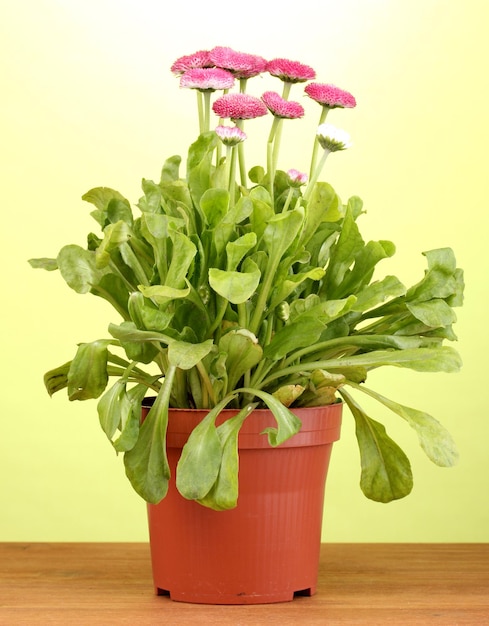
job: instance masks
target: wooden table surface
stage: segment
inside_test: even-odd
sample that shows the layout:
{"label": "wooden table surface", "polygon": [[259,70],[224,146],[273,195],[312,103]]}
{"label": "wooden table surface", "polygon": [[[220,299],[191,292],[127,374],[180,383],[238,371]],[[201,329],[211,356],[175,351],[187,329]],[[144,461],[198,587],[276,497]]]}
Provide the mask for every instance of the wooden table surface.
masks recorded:
{"label": "wooden table surface", "polygon": [[0,543],[0,625],[23,625],[79,624],[84,626],[122,624],[138,626],[163,624],[167,626],[205,624],[239,626],[269,624],[292,625],[314,624],[329,625],[344,624],[371,626],[391,625],[489,626],[489,544],[322,544],[318,593],[312,597],[297,597],[291,602],[266,605],[218,606],[179,603],[153,593],[148,544],[142,543]]}

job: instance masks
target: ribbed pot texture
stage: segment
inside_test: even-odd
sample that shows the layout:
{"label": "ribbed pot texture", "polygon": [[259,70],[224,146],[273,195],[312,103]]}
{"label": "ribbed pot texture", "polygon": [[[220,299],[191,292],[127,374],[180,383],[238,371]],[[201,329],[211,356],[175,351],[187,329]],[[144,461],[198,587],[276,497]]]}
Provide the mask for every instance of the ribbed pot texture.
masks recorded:
{"label": "ribbed pot texture", "polygon": [[[183,498],[176,490],[174,476],[181,450],[191,431],[205,414],[204,410],[171,409],[167,437],[168,456],[172,475],[167,496],[157,505],[147,504],[153,576],[156,593],[178,601],[213,604],[248,604],[290,601],[296,595],[311,595],[315,593],[317,582],[325,484],[333,442],[339,439],[342,413],[342,403],[328,406],[293,410],[302,422],[301,431],[276,449],[270,447],[266,435],[261,434],[267,427],[276,425],[272,414],[267,410],[256,410],[246,419],[239,436],[239,496],[237,508],[226,511],[215,511]],[[236,411],[225,410],[220,419],[231,416]]]}

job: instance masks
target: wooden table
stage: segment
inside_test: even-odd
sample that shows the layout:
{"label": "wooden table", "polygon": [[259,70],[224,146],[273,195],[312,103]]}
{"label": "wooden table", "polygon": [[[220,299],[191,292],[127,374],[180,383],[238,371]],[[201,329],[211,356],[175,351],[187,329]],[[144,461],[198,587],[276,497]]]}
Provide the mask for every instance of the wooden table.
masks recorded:
{"label": "wooden table", "polygon": [[84,626],[122,624],[138,626],[162,624],[166,626],[204,624],[235,626],[252,626],[264,624],[327,625],[345,624],[371,626],[390,625],[489,626],[489,544],[324,544],[322,548],[318,592],[314,597],[297,597],[291,602],[267,605],[215,606],[179,603],[153,593],[148,545],[141,543],[0,543],[0,625],[24,625],[79,624]]}

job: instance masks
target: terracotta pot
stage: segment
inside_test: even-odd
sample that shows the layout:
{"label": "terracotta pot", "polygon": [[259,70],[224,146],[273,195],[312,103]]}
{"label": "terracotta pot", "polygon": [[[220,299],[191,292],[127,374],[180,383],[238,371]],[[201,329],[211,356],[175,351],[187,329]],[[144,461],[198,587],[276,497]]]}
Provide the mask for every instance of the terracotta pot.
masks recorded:
{"label": "terracotta pot", "polygon": [[[156,593],[178,601],[214,604],[249,604],[291,601],[295,594],[310,595],[315,593],[317,583],[325,482],[333,442],[339,438],[342,412],[342,403],[329,406],[294,410],[303,423],[301,431],[280,447],[270,448],[266,435],[259,435],[267,427],[276,425],[272,415],[268,410],[256,410],[246,419],[239,436],[240,461],[239,472],[239,499],[236,509],[217,512],[185,499],[177,492],[174,480],[176,464],[190,432],[206,413],[202,410],[171,409],[167,438],[168,454],[172,478],[167,496],[157,505],[148,505],[148,514],[153,576]],[[226,410],[223,417],[232,415],[234,411]]]}

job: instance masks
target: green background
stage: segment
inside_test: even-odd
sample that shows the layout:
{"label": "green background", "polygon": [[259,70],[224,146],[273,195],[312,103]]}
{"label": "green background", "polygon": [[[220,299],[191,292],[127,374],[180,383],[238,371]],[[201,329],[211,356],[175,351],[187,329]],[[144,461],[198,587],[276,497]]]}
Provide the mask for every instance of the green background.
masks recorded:
{"label": "green background", "polygon": [[[452,432],[462,458],[456,469],[438,469],[424,457],[410,428],[385,410],[372,410],[411,457],[415,479],[414,492],[406,499],[386,505],[366,501],[359,489],[359,461],[351,416],[345,411],[342,438],[334,447],[327,487],[323,536],[324,541],[489,541],[487,387],[485,357],[489,348],[486,318],[488,299],[488,108],[489,4],[482,0],[358,0],[267,3],[251,0],[228,14],[222,2],[211,1],[178,7],[155,0],[4,0],[0,6],[1,134],[2,376],[0,454],[0,541],[147,541],[145,507],[125,478],[121,458],[116,457],[99,426],[95,402],[69,403],[64,395],[48,398],[42,383],[43,372],[73,357],[76,343],[106,336],[108,321],[117,321],[106,302],[71,292],[59,275],[32,270],[26,262],[30,257],[54,256],[64,243],[84,244],[85,233],[93,226],[88,207],[79,197],[94,185],[116,188],[135,203],[139,197],[141,177],[156,178],[163,160],[174,153],[184,154],[197,132],[194,94],[181,89],[168,69],[176,57],[220,44],[267,57],[288,57],[315,67],[318,81],[333,83],[357,96],[357,109],[333,111],[327,120],[351,132],[354,147],[330,157],[323,175],[343,197],[361,195],[368,213],[359,222],[365,238],[390,239],[397,244],[397,255],[382,264],[382,272],[396,274],[408,286],[420,278],[425,266],[421,251],[451,245],[466,273],[466,302],[455,328],[464,365],[461,374],[420,374],[391,368],[373,373],[369,386],[398,401],[433,414]],[[306,119],[284,126],[280,167],[306,170],[319,109],[297,89],[291,94],[306,106]],[[270,118],[249,124],[248,166],[264,162]],[[280,86],[258,78],[249,88],[257,95]]]}

